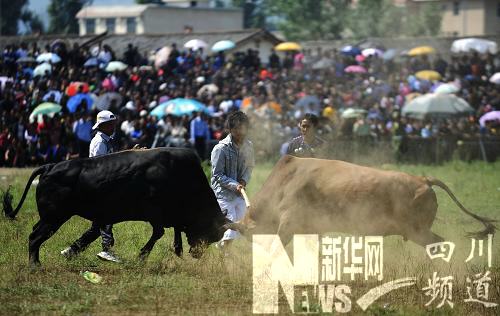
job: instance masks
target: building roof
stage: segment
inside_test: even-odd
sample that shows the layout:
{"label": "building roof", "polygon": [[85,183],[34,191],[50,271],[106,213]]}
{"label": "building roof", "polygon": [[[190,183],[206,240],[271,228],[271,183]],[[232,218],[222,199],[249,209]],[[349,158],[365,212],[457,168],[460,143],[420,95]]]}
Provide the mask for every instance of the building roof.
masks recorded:
{"label": "building roof", "polygon": [[119,17],[137,17],[143,14],[147,9],[162,10],[181,10],[185,11],[190,10],[203,11],[203,10],[207,11],[242,12],[242,9],[238,8],[219,8],[197,7],[183,7],[152,4],[145,5],[130,5],[126,6],[122,5],[108,5],[90,6],[82,8],[76,15],[77,19],[94,18]]}

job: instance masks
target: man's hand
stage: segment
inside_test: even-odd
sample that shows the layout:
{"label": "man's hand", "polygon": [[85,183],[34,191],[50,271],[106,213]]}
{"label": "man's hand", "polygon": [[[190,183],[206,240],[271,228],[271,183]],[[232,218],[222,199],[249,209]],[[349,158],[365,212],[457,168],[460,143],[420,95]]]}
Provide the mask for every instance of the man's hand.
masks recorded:
{"label": "man's hand", "polygon": [[241,190],[245,188],[243,185],[239,184],[238,184],[236,188],[237,192],[241,193]]}
{"label": "man's hand", "polygon": [[238,181],[239,183],[240,184],[244,187],[246,187],[246,183],[247,185],[246,181],[241,179],[241,180]]}

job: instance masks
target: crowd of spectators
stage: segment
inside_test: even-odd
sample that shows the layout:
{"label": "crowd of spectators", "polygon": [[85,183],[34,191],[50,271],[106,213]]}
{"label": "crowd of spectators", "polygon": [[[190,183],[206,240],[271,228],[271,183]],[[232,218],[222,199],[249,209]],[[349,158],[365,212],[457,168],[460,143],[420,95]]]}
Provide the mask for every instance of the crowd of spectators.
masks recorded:
{"label": "crowd of spectators", "polygon": [[[278,154],[284,143],[299,133],[297,126],[298,119],[307,112],[316,113],[320,118],[319,136],[330,144],[347,144],[355,139],[366,151],[384,141],[395,144],[395,152],[401,154],[408,152],[406,140],[414,138],[425,139],[453,136],[453,144],[485,137],[493,139],[499,135],[498,125],[492,122],[483,127],[479,126],[478,119],[487,112],[500,109],[500,87],[487,79],[500,70],[500,55],[474,53],[453,55],[448,60],[439,55],[399,56],[389,59],[371,56],[362,59],[333,50],[306,50],[302,52],[272,53],[269,60],[262,60],[256,50],[228,54],[180,49],[174,44],[170,45],[170,54],[161,67],[154,67],[154,57],[142,55],[137,47],[129,45],[123,56],[118,56],[110,46],[80,47],[76,42],[72,47],[59,41],[45,47],[23,44],[6,46],[0,58],[0,167],[23,167],[87,156],[93,125],[98,109],[83,98],[73,113],[66,107],[70,97],[65,93],[72,82],[88,83],[88,93],[94,100],[107,93],[118,93],[120,102],[108,104],[109,109],[118,115],[119,122],[114,139],[117,149],[130,148],[137,144],[142,147],[175,146],[193,146],[204,159],[208,158],[211,148],[225,133],[223,123],[228,112],[239,109],[246,111],[252,119],[252,136],[260,158]],[[468,116],[420,120],[403,117],[400,112],[404,104],[417,93],[432,92],[437,82],[416,79],[413,75],[420,70],[435,70],[443,76],[442,82],[452,82],[460,88],[456,95],[465,99],[476,111]],[[162,116],[150,115],[155,106],[176,98],[196,99],[207,106],[206,111],[179,116],[169,115]],[[48,52],[56,53],[61,60],[51,65],[51,71],[35,76],[33,70],[38,64],[30,59]],[[29,117],[34,108],[44,102],[53,102],[62,105],[61,113]],[[107,72],[104,65],[113,60],[120,60],[129,66],[124,70]],[[341,114],[347,108],[365,109],[366,113],[353,118],[342,119]],[[343,71],[348,65],[359,65],[366,67],[367,73],[353,74]],[[90,66],[85,63],[93,57],[99,62]],[[214,84],[217,89],[201,89],[208,84]]]}

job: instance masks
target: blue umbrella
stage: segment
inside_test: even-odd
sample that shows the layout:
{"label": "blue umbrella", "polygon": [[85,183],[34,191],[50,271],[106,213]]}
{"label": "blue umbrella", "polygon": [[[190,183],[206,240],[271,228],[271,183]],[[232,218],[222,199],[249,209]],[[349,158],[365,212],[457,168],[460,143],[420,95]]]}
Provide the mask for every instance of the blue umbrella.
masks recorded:
{"label": "blue umbrella", "polygon": [[85,62],[83,66],[86,67],[94,67],[98,66],[99,63],[97,58],[93,57],[91,58],[90,58]]}
{"label": "blue umbrella", "polygon": [[198,112],[201,111],[206,112],[207,110],[205,105],[193,99],[176,98],[168,101],[157,106],[150,114],[158,117],[162,117],[167,114],[171,114],[175,116],[189,115],[196,111]]}
{"label": "blue umbrella", "polygon": [[348,55],[354,56],[359,55],[361,54],[361,50],[355,46],[347,45],[342,48],[341,51],[343,54]]}
{"label": "blue umbrella", "polygon": [[88,101],[87,102],[87,109],[90,110],[92,106],[93,102],[93,100],[90,96],[89,94],[81,93],[79,93],[69,99],[66,105],[69,111],[72,113],[76,112],[80,103],[84,100]]}
{"label": "blue umbrella", "polygon": [[223,51],[231,49],[235,47],[235,43],[229,40],[223,40],[215,43],[212,47],[212,51],[216,52]]}

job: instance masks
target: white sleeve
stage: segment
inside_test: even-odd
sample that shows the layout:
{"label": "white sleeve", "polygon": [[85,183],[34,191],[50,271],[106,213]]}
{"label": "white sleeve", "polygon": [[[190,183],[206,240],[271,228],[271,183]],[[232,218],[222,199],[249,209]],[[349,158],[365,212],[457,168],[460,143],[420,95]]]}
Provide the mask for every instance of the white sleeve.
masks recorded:
{"label": "white sleeve", "polygon": [[89,157],[93,157],[107,154],[107,147],[104,143],[100,142],[95,143],[91,144],[89,153]]}

